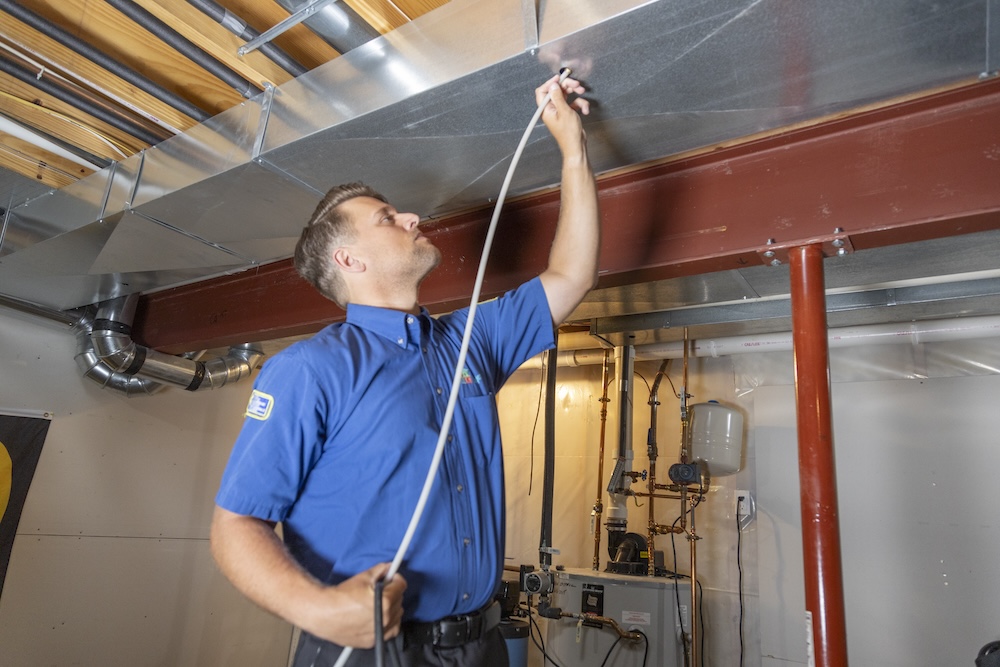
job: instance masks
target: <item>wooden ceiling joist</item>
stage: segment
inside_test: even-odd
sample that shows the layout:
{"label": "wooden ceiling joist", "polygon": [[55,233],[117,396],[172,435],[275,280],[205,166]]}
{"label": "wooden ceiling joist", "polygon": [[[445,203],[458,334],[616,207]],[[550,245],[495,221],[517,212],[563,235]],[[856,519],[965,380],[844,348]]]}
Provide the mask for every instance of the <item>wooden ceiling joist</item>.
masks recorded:
{"label": "wooden ceiling joist", "polygon": [[133,22],[102,0],[80,0],[76,2],[52,2],[48,0],[22,0],[21,4],[90,44],[110,56],[213,115],[226,110],[242,102],[243,98],[239,92],[223,84],[201,67],[165,44],[151,33]]}
{"label": "wooden ceiling joist", "polygon": [[56,155],[16,137],[0,132],[0,167],[16,172],[53,188],[62,188],[94,172],[89,169],[60,156]]}
{"label": "wooden ceiling joist", "polygon": [[292,76],[257,50],[241,57],[237,54],[244,41],[183,0],[133,0],[141,7],[220,62],[261,88],[269,83],[276,86],[291,80]]}
{"label": "wooden ceiling joist", "polygon": [[13,48],[21,50],[30,57],[42,59],[41,64],[83,87],[104,95],[113,101],[119,102],[125,107],[137,110],[137,114],[154,120],[169,128],[182,132],[196,124],[192,118],[129,83],[77,53],[36,30],[17,21],[4,12],[0,12],[0,34]]}
{"label": "wooden ceiling joist", "polygon": [[23,124],[42,130],[47,134],[82,148],[93,155],[115,160],[134,154],[146,146],[143,142],[93,117],[66,103],[52,97],[5,74],[0,72],[0,111],[9,117],[21,119]]}

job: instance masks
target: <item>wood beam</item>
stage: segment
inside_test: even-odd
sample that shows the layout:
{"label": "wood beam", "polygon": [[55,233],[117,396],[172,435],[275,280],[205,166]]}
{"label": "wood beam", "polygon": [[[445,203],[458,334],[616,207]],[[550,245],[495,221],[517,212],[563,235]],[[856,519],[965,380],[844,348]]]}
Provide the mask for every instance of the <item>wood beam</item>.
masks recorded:
{"label": "wood beam", "polygon": [[213,115],[240,104],[243,100],[242,94],[223,84],[205,70],[165,44],[151,33],[126,17],[102,0],[79,0],[72,2],[49,0],[19,0],[21,4],[135,70],[145,75],[165,88],[186,99]]}
{"label": "wood beam", "polygon": [[47,94],[4,73],[0,73],[0,111],[30,127],[37,128],[52,136],[63,140],[72,145],[80,146],[92,154],[114,160],[118,160],[133,154],[148,146],[144,142],[86,113],[75,107]]}
{"label": "wood beam", "polygon": [[359,16],[375,28],[379,33],[384,34],[441,6],[447,4],[448,0],[345,0],[346,4],[352,8]]}
{"label": "wood beam", "polygon": [[[601,286],[621,285],[760,265],[769,238],[785,249],[827,239],[842,228],[855,250],[1000,228],[1000,80],[993,80],[874,111],[600,179],[599,190],[605,239],[600,262]],[[343,315],[296,276],[289,262],[284,261],[253,271],[149,295],[140,300],[135,337],[142,343],[171,352],[309,333]],[[558,193],[550,192],[507,204],[499,229],[483,294],[497,294],[538,273],[544,266],[558,214]],[[442,250],[445,261],[422,285],[421,300],[434,312],[461,306],[472,288],[476,262],[459,262],[458,257],[478,257],[491,211],[484,209],[437,221],[427,233]]]}
{"label": "wood beam", "polygon": [[248,80],[253,82],[263,89],[268,82],[276,86],[291,80],[292,76],[260,52],[256,51],[249,53],[242,57],[238,56],[238,50],[245,42],[225,28],[195,8],[184,0],[134,0],[137,4],[188,40],[219,61]]}
{"label": "wood beam", "polygon": [[59,188],[66,186],[94,172],[93,170],[79,165],[67,159],[52,153],[12,135],[0,132],[0,167],[6,168],[38,181],[50,187]]}
{"label": "wood beam", "polygon": [[0,33],[8,41],[23,52],[34,58],[42,59],[45,65],[85,88],[99,93],[127,108],[132,108],[149,118],[155,119],[182,132],[193,126],[196,122],[188,116],[99,66],[90,60],[27,25],[23,24],[4,12],[0,12]]}

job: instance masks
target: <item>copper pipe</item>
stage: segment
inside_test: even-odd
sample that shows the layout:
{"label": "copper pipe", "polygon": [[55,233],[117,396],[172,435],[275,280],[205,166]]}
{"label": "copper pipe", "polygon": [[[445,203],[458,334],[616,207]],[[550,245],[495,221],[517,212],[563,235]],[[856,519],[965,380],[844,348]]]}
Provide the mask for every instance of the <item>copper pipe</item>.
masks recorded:
{"label": "copper pipe", "polygon": [[678,534],[685,533],[686,530],[675,525],[655,524],[653,527],[657,534]]}
{"label": "copper pipe", "polygon": [[611,618],[589,613],[580,613],[561,611],[560,618],[570,618],[579,619],[585,622],[595,623],[611,627],[621,638],[636,642],[643,640],[643,635],[637,632],[629,631],[625,630],[618,622]]}
{"label": "copper pipe", "polygon": [[680,495],[663,494],[659,494],[655,493],[651,494],[648,492],[635,492],[631,494],[635,497],[643,498],[644,497],[649,497],[661,499],[666,499],[677,500],[682,499]]}
{"label": "copper pipe", "polygon": [[603,511],[602,499],[603,495],[603,476],[605,449],[605,439],[607,415],[609,377],[609,368],[610,350],[605,349],[602,373],[602,397],[598,400],[601,404],[600,419],[599,460],[599,466],[597,478],[597,490],[596,497],[592,512],[593,519],[594,541],[593,570],[598,572],[600,560],[600,548],[601,534],[600,521]]}
{"label": "copper pipe", "polygon": [[822,249],[818,244],[793,248],[789,252],[796,397],[802,529],[806,609],[812,616],[813,645],[816,667],[845,667],[848,663],[837,496],[830,398],[829,361]]}
{"label": "copper pipe", "polygon": [[690,563],[691,595],[690,614],[691,662],[692,667],[699,667],[699,652],[698,639],[699,631],[698,624],[697,589],[696,544],[698,539],[695,529],[695,505],[693,503],[690,511],[691,517],[691,528],[688,536],[690,552]]}
{"label": "copper pipe", "polygon": [[655,535],[657,534],[654,510],[655,500],[658,496],[655,492],[655,473],[658,454],[656,432],[659,401],[658,400],[658,389],[669,363],[669,359],[664,359],[661,363],[653,382],[648,402],[650,409],[650,423],[647,435],[647,451],[649,467],[648,472],[648,492],[645,496],[649,498],[648,509],[647,536],[647,576],[655,576]]}

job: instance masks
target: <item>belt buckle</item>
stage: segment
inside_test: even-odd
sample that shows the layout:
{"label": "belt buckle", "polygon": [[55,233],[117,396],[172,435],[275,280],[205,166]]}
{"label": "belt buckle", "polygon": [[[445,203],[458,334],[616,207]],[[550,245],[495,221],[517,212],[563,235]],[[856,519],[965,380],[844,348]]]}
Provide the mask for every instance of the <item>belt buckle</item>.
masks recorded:
{"label": "belt buckle", "polygon": [[433,641],[434,646],[440,648],[455,648],[479,637],[481,626],[481,614],[467,614],[443,619],[436,624]]}

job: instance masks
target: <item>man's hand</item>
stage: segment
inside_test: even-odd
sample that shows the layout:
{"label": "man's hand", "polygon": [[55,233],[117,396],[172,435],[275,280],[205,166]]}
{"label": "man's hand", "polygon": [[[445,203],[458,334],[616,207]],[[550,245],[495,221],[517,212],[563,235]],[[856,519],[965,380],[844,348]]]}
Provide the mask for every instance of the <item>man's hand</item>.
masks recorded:
{"label": "man's hand", "polygon": [[567,103],[567,96],[583,94],[584,89],[580,82],[568,77],[560,83],[556,75],[535,90],[537,104],[541,107],[547,94],[551,93],[551,99],[543,107],[541,118],[558,144],[562,157],[560,214],[547,268],[540,275],[554,324],[559,325],[567,318],[596,283],[600,236],[598,204],[595,181],[587,158],[586,139],[580,114],[589,114],[590,104],[580,96]]}
{"label": "man's hand", "polygon": [[[343,646],[358,648],[372,648],[375,641],[374,622],[374,586],[379,579],[383,578],[390,567],[390,563],[383,563],[373,567],[323,591],[315,602],[314,618],[303,629],[316,636]],[[407,585],[403,577],[397,573],[392,580],[385,583],[382,596],[384,638],[389,639],[398,635],[403,614],[402,597]]]}
{"label": "man's hand", "polygon": [[586,91],[579,81],[568,77],[560,83],[558,74],[537,88],[535,93],[537,105],[541,105],[546,95],[551,93],[551,98],[543,110],[541,117],[558,144],[564,159],[573,159],[585,155],[585,138],[579,114],[588,115],[590,109],[589,102],[581,97],[577,97],[570,102],[566,102],[570,95],[581,95]]}
{"label": "man's hand", "polygon": [[[274,523],[216,508],[211,529],[211,544],[212,552],[223,574],[243,593],[258,605],[310,633],[343,646],[370,648],[374,645],[374,587],[377,580],[383,577],[390,567],[388,563],[379,564],[334,586],[329,586],[312,577],[292,557],[274,531]],[[398,635],[403,612],[402,597],[408,583],[398,574],[383,587],[383,625],[386,639]]]}

